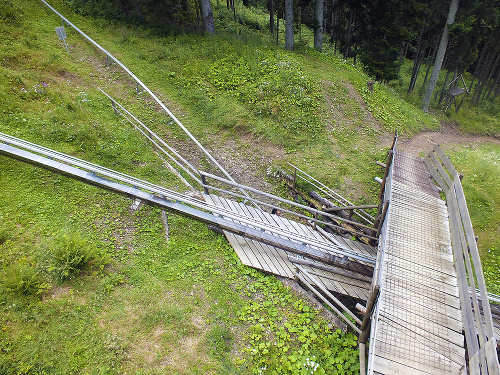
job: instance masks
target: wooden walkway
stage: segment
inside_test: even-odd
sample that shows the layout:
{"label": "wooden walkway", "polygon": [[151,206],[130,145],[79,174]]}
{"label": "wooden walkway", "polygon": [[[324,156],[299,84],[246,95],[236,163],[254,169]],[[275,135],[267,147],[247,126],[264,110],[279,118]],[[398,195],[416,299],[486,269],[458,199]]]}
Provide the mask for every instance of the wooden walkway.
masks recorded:
{"label": "wooden walkway", "polygon": [[379,240],[384,249],[381,254],[379,279],[380,293],[374,316],[372,327],[368,368],[370,374],[441,375],[465,374],[465,355],[462,319],[456,271],[454,267],[446,202],[439,198],[437,187],[433,183],[423,162],[417,157],[398,152],[394,155],[393,172],[387,192],[390,202],[385,224],[385,236]]}
{"label": "wooden walkway", "polygon": [[[309,226],[275,215],[270,214],[247,205],[214,195],[205,195],[204,197],[207,202],[257,220],[269,226],[275,226],[322,242],[328,245],[335,243],[355,253],[376,258],[376,249],[368,245],[330,234],[321,234]],[[293,279],[295,275],[295,268],[285,251],[229,232],[224,230],[225,235],[239,257],[243,264],[277,275]],[[368,300],[370,285],[370,279],[360,280],[303,265],[306,270],[319,279],[328,290],[362,300]],[[330,240],[324,237],[328,236]]]}

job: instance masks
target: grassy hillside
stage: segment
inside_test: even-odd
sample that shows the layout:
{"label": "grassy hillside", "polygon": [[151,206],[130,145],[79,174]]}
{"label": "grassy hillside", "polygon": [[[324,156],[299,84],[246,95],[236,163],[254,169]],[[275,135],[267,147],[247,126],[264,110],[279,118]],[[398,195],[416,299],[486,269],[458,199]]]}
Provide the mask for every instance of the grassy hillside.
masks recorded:
{"label": "grassy hillside", "polygon": [[[132,213],[130,200],[0,156],[0,373],[92,373],[253,374],[282,373],[353,374],[359,372],[355,336],[334,330],[317,311],[279,281],[242,265],[224,238],[196,222],[173,215],[168,215],[170,234],[167,242],[157,209],[145,207]],[[367,75],[331,53],[320,54],[303,47],[293,54],[276,47],[264,33],[248,28],[266,19],[258,11],[239,12],[241,24],[232,22],[223,9],[215,11],[220,32],[212,38],[201,35],[158,36],[154,31],[85,18],[72,13],[60,0],[52,2],[57,9],[112,53],[148,85],[229,171],[239,174],[244,183],[259,181],[281,194],[285,191],[268,173],[291,162],[358,202],[374,202],[379,186],[372,179],[382,173],[373,161],[384,159],[395,128],[406,138],[424,129],[438,129],[438,120],[399,98],[391,89],[377,84],[373,94],[366,89]],[[182,152],[191,155],[193,149],[184,136],[116,65],[106,66],[105,57],[67,26],[69,55],[53,30],[61,21],[41,3],[13,0],[0,3],[0,131],[184,192],[185,188],[125,121],[116,116],[99,88],[108,92]],[[454,149],[462,169],[477,167],[482,159],[499,153],[493,146],[486,152]],[[481,184],[496,215],[498,196],[489,196],[495,184]],[[500,249],[496,235],[484,242],[496,255]],[[480,223],[487,233],[499,218],[494,215]],[[495,285],[495,271],[491,267],[490,282]],[[461,155],[471,155],[476,163]]]}

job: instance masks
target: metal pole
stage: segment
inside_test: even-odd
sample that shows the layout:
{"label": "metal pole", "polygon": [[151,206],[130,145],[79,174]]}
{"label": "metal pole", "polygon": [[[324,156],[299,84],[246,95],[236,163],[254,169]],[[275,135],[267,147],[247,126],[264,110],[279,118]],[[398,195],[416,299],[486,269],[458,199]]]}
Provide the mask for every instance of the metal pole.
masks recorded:
{"label": "metal pole", "polygon": [[204,172],[200,171],[200,175],[201,174],[213,179],[227,184],[233,186],[258,194],[277,200],[281,202],[289,204],[308,211],[313,214],[313,213],[317,213],[324,216],[340,221],[347,223],[363,228],[373,230],[373,227],[362,224],[334,215],[321,211],[312,208],[271,194],[263,192],[253,188],[230,181],[224,179],[220,177]]}
{"label": "metal pole", "polygon": [[[138,90],[139,84],[160,106],[197,146],[216,167],[231,181],[236,182],[233,178],[201,144],[182,124],[158,97],[136,76],[124,65],[110,53],[88,36],[58,12],[44,0],[40,0],[65,22],[72,27],[92,44],[112,59],[136,81]],[[248,195],[245,191],[244,195]]]}

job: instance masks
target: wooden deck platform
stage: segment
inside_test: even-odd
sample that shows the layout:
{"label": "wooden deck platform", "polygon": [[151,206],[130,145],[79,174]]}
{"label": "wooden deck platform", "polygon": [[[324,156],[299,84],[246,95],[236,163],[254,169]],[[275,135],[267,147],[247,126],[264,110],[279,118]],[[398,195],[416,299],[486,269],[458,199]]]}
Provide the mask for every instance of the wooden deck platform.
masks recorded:
{"label": "wooden deck platform", "polygon": [[386,224],[385,238],[380,240],[383,250],[381,254],[379,279],[380,293],[372,327],[368,368],[370,374],[440,375],[465,374],[465,362],[464,337],[462,333],[462,319],[457,279],[454,267],[446,202],[439,198],[438,191],[420,158],[397,152],[394,157],[392,178],[390,184],[390,201]]}
{"label": "wooden deck platform", "polygon": [[[329,245],[335,243],[353,252],[376,259],[376,249],[368,245],[338,236],[327,234],[321,234],[309,226],[275,215],[256,209],[248,205],[224,198],[212,194],[203,196],[207,202],[257,220],[267,225],[274,226],[315,239]],[[243,264],[277,275],[293,279],[295,267],[289,259],[288,254],[283,250],[224,231],[225,235],[239,257]],[[367,300],[369,294],[370,282],[358,280],[307,266],[302,266],[308,271],[319,279],[329,291],[335,292],[362,300]],[[330,241],[324,237],[329,235]],[[332,254],[336,253],[332,250]]]}

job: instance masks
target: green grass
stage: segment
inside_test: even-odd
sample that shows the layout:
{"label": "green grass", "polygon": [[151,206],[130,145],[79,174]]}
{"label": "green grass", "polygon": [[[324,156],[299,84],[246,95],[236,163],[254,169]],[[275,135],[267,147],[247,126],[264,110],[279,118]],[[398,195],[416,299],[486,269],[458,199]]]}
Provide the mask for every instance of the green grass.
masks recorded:
{"label": "green grass", "polygon": [[[169,214],[170,240],[166,242],[158,209],[145,207],[133,214],[130,210],[131,200],[4,157],[0,160],[0,373],[134,373],[215,374],[302,373],[351,374],[359,372],[355,335],[328,328],[328,323],[279,281],[242,265],[225,238],[186,218]],[[284,148],[283,158],[258,167],[263,180],[268,169],[285,168],[288,160],[354,201],[367,204],[376,201],[379,187],[372,178],[383,174],[373,161],[384,159],[394,129],[406,136],[437,127],[437,120],[402,99],[389,87],[377,84],[373,95],[366,90],[367,75],[328,51],[321,55],[307,48],[310,32],[305,30],[297,54],[278,49],[264,31],[267,20],[263,11],[238,11],[241,23],[235,24],[225,9],[216,10],[219,32],[216,36],[188,35],[160,36],[149,30],[80,17],[55,0],[54,6],[124,63],[163,100],[199,140],[216,150],[230,138],[244,151],[249,138]],[[67,26],[70,57],[53,32],[60,20],[41,5],[14,0],[0,5],[0,109],[1,131],[179,191],[186,190],[127,123],[114,114],[98,87],[112,95],[163,137],[184,142],[185,137],[143,94],[137,95],[134,84],[116,66],[106,67],[104,57]],[[475,150],[457,150],[457,165],[465,171],[464,185],[470,206],[477,202],[478,211],[470,210],[479,235],[488,282],[495,292],[498,246],[498,193],[493,182],[497,175],[474,172],[499,151],[482,148]],[[278,193],[286,194],[285,189],[268,176]],[[470,186],[466,182],[474,173],[478,176]]]}
{"label": "green grass", "polygon": [[493,144],[483,144],[475,146],[452,147],[448,153],[458,172],[464,174],[462,182],[467,201],[468,207],[476,236],[478,236],[478,246],[480,250],[483,270],[488,289],[491,293],[500,294],[500,286],[498,278],[500,267],[500,239],[498,235],[500,231],[500,191],[497,186],[500,179],[500,146]]}

